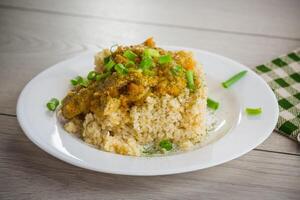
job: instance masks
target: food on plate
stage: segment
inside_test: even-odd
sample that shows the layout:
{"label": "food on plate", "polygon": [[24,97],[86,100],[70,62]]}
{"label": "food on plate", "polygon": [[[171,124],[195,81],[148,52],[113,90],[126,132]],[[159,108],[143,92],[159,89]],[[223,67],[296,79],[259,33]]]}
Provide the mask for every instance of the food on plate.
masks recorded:
{"label": "food on plate", "polygon": [[260,115],[262,112],[262,108],[258,107],[260,108],[246,108],[245,111],[248,115]]}
{"label": "food on plate", "polygon": [[235,83],[245,76],[247,72],[245,69],[244,71],[242,71],[234,75],[230,78],[227,80],[223,82],[222,83],[222,84],[224,88],[228,88]]}
{"label": "food on plate", "polygon": [[62,101],[59,115],[63,120],[65,130],[70,133],[76,134],[84,141],[102,150],[119,154],[137,156],[188,150],[204,140],[206,135],[205,118],[207,97],[204,74],[201,67],[195,60],[191,52],[185,51],[170,51],[157,47],[153,39],[149,38],[144,43],[130,46],[116,46],[112,49],[105,49],[95,55],[95,69],[88,74],[86,78],[78,76],[71,80],[73,87]]}

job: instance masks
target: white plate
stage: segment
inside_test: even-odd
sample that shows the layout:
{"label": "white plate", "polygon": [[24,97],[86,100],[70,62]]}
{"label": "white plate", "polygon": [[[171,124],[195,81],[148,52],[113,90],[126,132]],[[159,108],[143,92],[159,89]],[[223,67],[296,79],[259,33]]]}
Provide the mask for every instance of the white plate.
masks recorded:
{"label": "white plate", "polygon": [[[88,52],[79,56],[57,64],[44,71],[31,80],[25,87],[20,95],[17,106],[17,114],[19,122],[26,135],[38,146],[50,154],[64,161],[77,166],[101,172],[131,175],[159,175],[180,173],[202,169],[214,166],[229,161],[242,155],[253,149],[265,140],[272,132],[276,124],[278,117],[278,107],[276,99],[273,93],[266,83],[260,77],[250,70],[245,77],[228,89],[221,88],[220,83],[236,73],[246,69],[249,70],[245,66],[227,58],[215,54],[200,50],[177,47],[166,47],[167,49],[174,50],[184,49],[193,51],[198,62],[202,63],[207,77],[209,96],[219,101],[221,105],[218,115],[222,117],[220,129],[210,134],[210,139],[206,144],[194,150],[167,156],[145,157],[136,157],[119,155],[102,151],[92,147],[62,129],[56,118],[55,113],[48,112],[45,106],[46,102],[53,97],[61,99],[65,96],[70,86],[68,81],[78,75],[86,75],[93,67],[93,57],[95,52]],[[262,107],[263,111],[262,115],[258,117],[248,117],[244,112],[244,107]]]}

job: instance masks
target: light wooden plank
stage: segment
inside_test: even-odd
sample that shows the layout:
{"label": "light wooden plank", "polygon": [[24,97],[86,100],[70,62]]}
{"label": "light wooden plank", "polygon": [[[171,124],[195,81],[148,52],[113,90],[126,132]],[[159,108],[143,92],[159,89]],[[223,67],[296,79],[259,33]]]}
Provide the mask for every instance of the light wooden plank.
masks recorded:
{"label": "light wooden plank", "polygon": [[78,168],[60,161],[54,158],[41,150],[28,140],[22,132],[17,123],[16,118],[4,116],[0,116],[0,161],[0,179],[2,184],[0,188],[0,195],[2,199],[114,199],[193,199],[197,198],[214,199],[268,199],[272,200],[281,199],[298,199],[300,192],[299,188],[300,180],[300,157],[275,153],[252,151],[244,156],[235,160],[219,166],[199,171],[177,175],[150,177],[137,177],[121,176],[98,173]]}
{"label": "light wooden plank", "polygon": [[[147,25],[133,25],[114,22],[106,23],[106,20],[92,19],[83,19],[71,17],[62,17],[49,14],[24,12],[25,11],[7,11],[2,9],[0,16],[1,27],[0,38],[0,86],[0,113],[15,114],[15,107],[17,98],[21,90],[30,79],[38,73],[49,66],[59,61],[90,48],[94,48],[103,44],[109,46],[117,41],[124,42],[140,42],[146,37],[148,32],[154,33],[160,41],[165,41],[169,44],[196,47],[217,51],[221,54],[233,57],[249,65],[254,65],[259,64],[259,59],[264,60],[270,59],[273,56],[289,51],[300,44],[300,42],[286,40],[272,39],[267,40],[259,37],[245,36],[236,36],[220,33],[207,34],[206,32],[174,29],[184,35],[193,37],[183,37],[182,41],[178,41],[178,37],[173,35],[174,28],[160,28]],[[288,153],[299,153],[299,149],[296,148],[296,144],[288,139],[274,136],[266,141],[260,148],[265,150],[280,151]],[[269,52],[264,42],[276,48]],[[128,31],[128,27],[134,29],[137,33],[133,35]],[[123,30],[121,35],[116,34],[115,31]],[[229,50],[227,47],[231,43],[235,43]],[[97,26],[100,22],[103,26]],[[143,30],[139,34],[138,30]],[[213,40],[218,37],[218,41]],[[241,49],[241,46],[246,49]]]}
{"label": "light wooden plank", "polygon": [[154,35],[159,44],[175,45],[199,48],[215,52],[230,57],[243,63],[249,66],[254,66],[262,63],[276,56],[294,49],[300,46],[300,41],[294,41],[288,40],[221,33],[217,33],[202,31],[148,25],[124,23],[104,20],[87,18],[80,18],[68,16],[60,16],[44,13],[0,9],[0,33],[1,37],[0,42],[0,93],[2,94],[0,98],[0,113],[15,114],[15,107],[18,94],[28,81],[39,72],[51,65],[72,55],[92,47],[101,46],[110,46],[116,43],[133,43],[140,42],[150,35]]}
{"label": "light wooden plank", "polygon": [[25,8],[51,11],[76,15],[98,17],[118,20],[121,21],[130,21],[134,23],[143,23],[187,27],[194,29],[206,29],[230,32],[262,35],[300,39],[300,28],[299,24],[300,14],[299,10],[300,6],[300,1],[296,0],[288,0],[284,1],[278,0],[255,0],[251,1],[237,0],[220,1],[216,0],[204,1],[206,0],[198,1],[190,0],[180,1],[168,0],[150,1],[132,0],[128,1],[116,0],[110,1],[100,0],[91,0],[85,1],[75,0],[66,0],[62,1],[58,0],[50,1],[28,0],[23,1],[9,0],[2,0],[0,4]]}

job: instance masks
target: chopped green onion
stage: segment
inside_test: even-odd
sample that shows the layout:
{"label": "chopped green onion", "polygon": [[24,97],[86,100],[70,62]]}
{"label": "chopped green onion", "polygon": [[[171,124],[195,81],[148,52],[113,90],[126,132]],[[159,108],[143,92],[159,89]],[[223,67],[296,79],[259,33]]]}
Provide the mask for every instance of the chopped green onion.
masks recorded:
{"label": "chopped green onion", "polygon": [[159,145],[161,148],[166,150],[169,151],[173,148],[173,145],[171,141],[169,140],[162,140],[159,144]]}
{"label": "chopped green onion", "polygon": [[177,65],[171,68],[171,70],[172,74],[176,76],[181,72],[183,68],[179,65]]}
{"label": "chopped green onion", "polygon": [[105,65],[111,60],[111,56],[108,56],[104,58],[104,65]]}
{"label": "chopped green onion", "polygon": [[147,57],[143,58],[143,59],[140,64],[140,68],[143,70],[150,69],[152,67],[153,67],[154,64],[152,59],[150,57]]}
{"label": "chopped green onion", "polygon": [[77,76],[76,78],[72,79],[70,80],[72,81],[70,81],[73,86],[75,86],[81,83],[83,79],[81,76]]}
{"label": "chopped green onion", "polygon": [[87,79],[90,80],[95,80],[97,73],[94,71],[92,71],[88,73]]}
{"label": "chopped green onion", "polygon": [[160,65],[161,64],[165,64],[168,63],[172,61],[172,59],[171,55],[162,55],[164,56],[160,56],[158,61]]}
{"label": "chopped green onion", "polygon": [[222,83],[223,87],[226,88],[230,87],[230,86],[242,78],[247,72],[245,69],[244,71],[242,71],[236,74],[229,79]]}
{"label": "chopped green onion", "polygon": [[126,50],[123,55],[125,57],[129,59],[130,60],[135,60],[135,59],[137,56],[135,53],[130,50]]}
{"label": "chopped green onion", "polygon": [[119,63],[120,64],[116,64],[114,67],[114,68],[117,72],[119,74],[123,75],[128,73],[128,69],[126,67],[125,68],[123,64]]}
{"label": "chopped green onion", "polygon": [[187,86],[191,91],[194,91],[195,87],[194,81],[193,72],[192,70],[187,70],[186,72]]}
{"label": "chopped green onion", "polygon": [[89,83],[89,80],[85,79],[84,79],[78,84],[83,87],[87,87]]}
{"label": "chopped green onion", "polygon": [[144,57],[159,57],[160,55],[158,51],[154,49],[145,49],[144,52]]}
{"label": "chopped green onion", "polygon": [[133,61],[128,61],[125,65],[126,69],[127,68],[135,66],[135,63]]}
{"label": "chopped green onion", "polygon": [[110,72],[106,72],[106,73],[96,75],[96,80],[99,81],[107,78],[111,73]]}
{"label": "chopped green onion", "polygon": [[59,104],[59,100],[55,98],[52,98],[46,105],[49,110],[51,111],[55,111],[57,107]]}
{"label": "chopped green onion", "polygon": [[116,64],[110,57],[110,59],[106,65],[104,66],[106,70],[106,71],[110,71],[114,66]]}
{"label": "chopped green onion", "polygon": [[245,111],[248,115],[260,115],[262,113],[262,109],[260,108],[246,108]]}
{"label": "chopped green onion", "polygon": [[208,107],[214,110],[217,110],[219,106],[219,102],[217,102],[209,98],[207,98],[207,107]]}

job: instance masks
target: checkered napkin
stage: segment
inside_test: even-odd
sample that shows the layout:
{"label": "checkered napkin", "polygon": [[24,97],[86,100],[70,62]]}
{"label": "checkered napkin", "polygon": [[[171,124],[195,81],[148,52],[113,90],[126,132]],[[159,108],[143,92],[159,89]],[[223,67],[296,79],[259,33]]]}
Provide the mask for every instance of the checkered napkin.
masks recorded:
{"label": "checkered napkin", "polygon": [[298,49],[286,55],[281,56],[265,64],[257,66],[254,70],[267,82],[274,92],[277,98],[280,110],[279,119],[275,130],[282,134],[300,142],[300,49]]}

